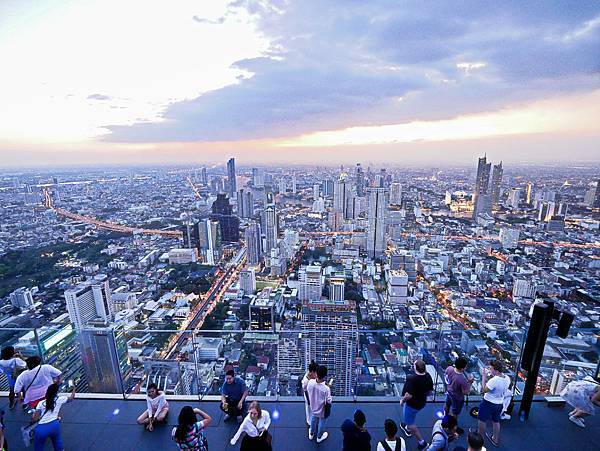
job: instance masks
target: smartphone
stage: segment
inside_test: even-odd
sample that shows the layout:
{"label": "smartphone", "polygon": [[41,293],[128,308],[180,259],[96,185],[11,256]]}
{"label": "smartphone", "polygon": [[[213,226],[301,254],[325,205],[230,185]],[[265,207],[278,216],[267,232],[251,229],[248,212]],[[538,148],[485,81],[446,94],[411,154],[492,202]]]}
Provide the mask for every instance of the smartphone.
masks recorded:
{"label": "smartphone", "polygon": [[332,385],[334,381],[334,377],[332,377],[329,381],[328,385],[332,386],[330,385]]}
{"label": "smartphone", "polygon": [[68,380],[68,386],[69,388],[73,388],[75,384],[74,383],[73,379],[69,379],[71,380]]}

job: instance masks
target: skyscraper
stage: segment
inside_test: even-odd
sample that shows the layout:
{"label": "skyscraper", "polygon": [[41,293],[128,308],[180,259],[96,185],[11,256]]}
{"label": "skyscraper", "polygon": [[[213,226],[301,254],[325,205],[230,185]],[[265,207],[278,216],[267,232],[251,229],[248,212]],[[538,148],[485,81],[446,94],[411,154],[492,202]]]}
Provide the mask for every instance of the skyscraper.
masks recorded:
{"label": "skyscraper", "polygon": [[399,183],[395,182],[390,185],[390,204],[397,205],[401,205],[402,197],[402,185]]}
{"label": "skyscraper", "polygon": [[600,179],[597,181],[595,194],[593,208],[600,208]]}
{"label": "skyscraper", "polygon": [[263,212],[261,216],[261,229],[265,236],[265,246],[264,251],[268,254],[270,254],[271,250],[277,246],[278,232],[278,221],[276,209],[275,204],[272,203],[267,205]]}
{"label": "skyscraper", "polygon": [[533,196],[532,198],[533,190],[533,184],[532,182],[528,182],[526,186],[526,201],[527,205],[531,205],[532,204]]}
{"label": "skyscraper", "polygon": [[70,319],[76,329],[81,330],[90,320],[100,320],[108,324],[113,320],[114,314],[114,308],[111,296],[111,292],[107,278],[103,275],[99,275],[90,281],[85,282],[65,291],[65,297]]}
{"label": "skyscraper", "polygon": [[256,222],[252,221],[249,226],[245,230],[245,237],[247,252],[247,260],[248,264],[253,265],[258,265],[262,259],[262,247],[261,230],[260,225]]}
{"label": "skyscraper", "polygon": [[486,156],[479,158],[476,179],[475,188],[473,196],[473,201],[474,207],[473,218],[476,219],[481,214],[486,213],[491,214],[492,210],[492,197],[488,193],[491,163],[487,163]]}
{"label": "skyscraper", "polygon": [[387,202],[386,198],[387,192],[386,188],[378,187],[369,188],[370,196],[369,202],[367,244],[367,257],[374,259],[383,255],[386,248],[386,224]]}
{"label": "skyscraper", "polygon": [[357,196],[361,197],[364,196],[365,178],[364,173],[362,167],[360,163],[357,163],[356,168],[356,190]]}
{"label": "skyscraper", "polygon": [[249,189],[240,189],[237,193],[237,208],[238,216],[245,218],[251,218],[254,213],[254,197],[252,191]]}
{"label": "skyscraper", "polygon": [[322,291],[323,287],[322,283],[321,266],[315,265],[312,265],[300,268],[298,274],[299,287],[298,294],[298,299],[302,301],[317,301],[321,299]]}
{"label": "skyscraper", "polygon": [[327,367],[329,375],[335,378],[335,382],[332,387],[332,395],[337,396],[349,396],[353,394],[356,378],[356,361],[358,341],[358,332],[355,306],[353,301],[343,301],[319,300],[319,301],[304,301],[301,313],[303,335],[302,336],[305,367],[313,360]]}
{"label": "skyscraper", "polygon": [[330,289],[329,298],[333,301],[337,302],[340,301],[344,301],[345,295],[345,277],[336,276],[335,277],[331,277],[330,282]]}
{"label": "skyscraper", "polygon": [[492,177],[491,182],[491,186],[492,204],[494,208],[498,208],[499,204],[500,195],[502,178],[503,174],[503,170],[502,161],[498,164],[493,166]]}
{"label": "skyscraper", "polygon": [[183,240],[183,248],[199,248],[198,222],[190,218],[189,218],[184,221],[182,226]]}
{"label": "skyscraper", "polygon": [[333,205],[332,212],[338,212],[342,213],[344,217],[346,216],[347,200],[347,189],[346,178],[344,174],[342,174],[339,179],[334,182]]}
{"label": "skyscraper", "polygon": [[237,190],[236,176],[235,163],[235,158],[230,158],[227,163],[228,183],[228,191],[230,198],[234,198]]}
{"label": "skyscraper", "polygon": [[228,197],[225,194],[221,193],[217,195],[217,199],[212,203],[212,214],[210,215],[210,219],[218,221],[221,228],[221,237],[224,242],[232,242],[234,243],[239,241],[239,218],[233,214],[233,208],[229,201]]}
{"label": "skyscraper", "polygon": [[204,262],[211,265],[216,265],[221,257],[221,227],[217,221],[207,219],[199,222],[199,243]]}
{"label": "skyscraper", "polygon": [[243,270],[239,274],[239,288],[247,295],[252,295],[256,289],[256,283],[255,270],[252,266]]}
{"label": "skyscraper", "polygon": [[262,170],[258,168],[252,168],[252,185],[255,187],[264,187],[265,183],[264,175]]}

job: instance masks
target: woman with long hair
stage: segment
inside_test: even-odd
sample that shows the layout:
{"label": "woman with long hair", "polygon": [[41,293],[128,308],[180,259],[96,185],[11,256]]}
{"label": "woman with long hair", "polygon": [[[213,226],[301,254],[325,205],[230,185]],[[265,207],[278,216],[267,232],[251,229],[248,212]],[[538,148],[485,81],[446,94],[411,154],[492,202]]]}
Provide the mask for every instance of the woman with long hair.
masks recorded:
{"label": "woman with long hair", "polygon": [[234,446],[244,431],[245,435],[242,440],[241,451],[272,451],[271,436],[268,431],[271,422],[269,412],[261,409],[260,405],[257,401],[253,401],[249,407],[247,416],[244,419],[235,435],[230,442]]}
{"label": "woman with long hair", "polygon": [[[172,431],[172,437],[181,450],[200,451],[208,451],[208,445],[203,430],[211,424],[212,419],[208,414],[201,410],[190,406],[184,406],[179,413],[178,424]],[[202,420],[198,421],[197,415],[202,416]]]}
{"label": "woman with long hair", "polygon": [[45,399],[38,404],[33,415],[34,421],[39,421],[35,430],[34,441],[34,451],[43,451],[47,439],[50,438],[53,445],[54,451],[63,451],[63,445],[59,417],[59,413],[62,405],[73,400],[75,397],[76,388],[74,383],[70,396],[63,394],[59,394],[59,386],[56,382],[47,387]]}
{"label": "woman with long hair", "polygon": [[147,409],[137,418],[137,423],[141,425],[145,425],[146,430],[153,431],[155,423],[164,422],[169,411],[169,405],[164,394],[158,388],[156,384],[150,383],[147,387],[146,392],[147,390]]}

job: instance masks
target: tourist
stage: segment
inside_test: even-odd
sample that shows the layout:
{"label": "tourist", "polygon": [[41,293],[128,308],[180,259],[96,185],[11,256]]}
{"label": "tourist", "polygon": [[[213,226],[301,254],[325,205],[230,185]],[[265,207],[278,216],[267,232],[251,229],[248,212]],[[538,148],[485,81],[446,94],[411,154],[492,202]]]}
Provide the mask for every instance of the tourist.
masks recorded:
{"label": "tourist", "polygon": [[15,350],[13,346],[7,346],[2,349],[0,359],[0,371],[6,376],[9,389],[9,408],[13,409],[16,404],[15,393],[14,389],[16,380],[20,372],[26,369],[26,363],[16,355]]}
{"label": "tourist", "polygon": [[600,385],[591,378],[584,379],[570,382],[562,391],[561,395],[565,400],[569,404],[574,408],[568,415],[570,421],[571,421],[581,428],[585,428],[585,424],[584,417],[595,413],[594,406],[600,406]]}
{"label": "tourist", "polygon": [[[474,378],[471,374],[468,378],[464,372],[467,366],[468,362],[465,358],[460,357],[455,360],[454,365],[449,366],[445,372],[445,382],[447,387],[446,400],[444,408],[446,415],[451,415],[458,418],[464,406],[465,396],[469,394]],[[461,434],[465,431],[457,426],[457,432]]]}
{"label": "tourist", "polygon": [[347,419],[342,423],[341,428],[343,435],[343,451],[371,451],[371,436],[365,427],[366,421],[366,416],[362,410],[359,409],[354,412],[353,420]]}
{"label": "tourist", "polygon": [[309,398],[309,402],[311,409],[311,423],[308,434],[309,440],[313,440],[314,436],[317,435],[317,444],[328,438],[328,432],[324,431],[327,416],[327,410],[331,408],[332,399],[330,387],[324,382],[327,375],[327,367],[319,365],[317,369],[317,378],[309,381],[307,386],[307,390]]}
{"label": "tourist", "polygon": [[484,446],[484,437],[477,432],[469,432],[467,439],[468,448],[461,447],[457,447],[452,451],[486,451],[486,448]]}
{"label": "tourist", "polygon": [[[490,367],[482,371],[482,387],[483,398],[478,409],[478,431],[482,436],[486,436],[495,447],[499,446],[500,430],[500,421],[505,397],[509,389],[510,383],[510,378],[504,374],[504,364],[499,360],[495,360],[491,362]],[[491,435],[486,432],[486,423],[491,420],[493,427],[493,431]]]}
{"label": "tourist", "polygon": [[8,451],[8,444],[6,436],[4,430],[5,432],[4,416],[5,412],[4,410],[0,410],[0,451]]}
{"label": "tourist", "polygon": [[37,356],[27,358],[26,363],[27,369],[18,376],[15,383],[15,393],[19,393],[21,399],[31,408],[35,408],[39,402],[45,398],[47,388],[54,383],[60,384],[61,376],[62,372],[51,365],[45,364],[41,364],[41,359]]}
{"label": "tourist", "polygon": [[59,383],[54,383],[49,385],[46,392],[45,399],[38,403],[33,416],[33,420],[37,422],[34,437],[34,451],[43,451],[47,439],[50,438],[55,451],[63,451],[63,442],[62,442],[59,412],[63,404],[71,401],[75,398],[76,388],[73,384],[70,396],[63,394],[59,395]]}
{"label": "tourist", "polygon": [[420,359],[414,362],[413,368],[415,373],[407,378],[402,391],[403,396],[400,402],[403,407],[403,420],[400,425],[403,432],[409,437],[414,434],[418,442],[417,450],[422,450],[426,448],[427,444],[416,425],[416,416],[425,406],[427,401],[427,397],[433,390],[433,381],[431,377],[427,372],[425,362]]}
{"label": "tourist", "polygon": [[391,419],[386,419],[384,423],[384,431],[386,436],[385,440],[381,440],[378,444],[377,451],[406,451],[406,445],[403,438],[397,437],[398,427],[395,422]]}
{"label": "tourist", "polygon": [[443,419],[437,420],[433,427],[431,440],[429,446],[427,447],[427,451],[448,451],[450,442],[456,439],[458,435],[456,431],[457,427],[457,420],[455,416],[449,415],[445,415]]}
{"label": "tourist", "polygon": [[271,423],[269,412],[261,409],[260,405],[256,400],[249,404],[248,414],[244,419],[230,443],[234,446],[244,432],[245,433],[241,445],[241,451],[271,451],[272,447],[272,439],[268,429]]}
{"label": "tourist", "polygon": [[305,399],[305,409],[307,425],[310,427],[311,416],[311,412],[309,400],[307,390],[307,386],[310,379],[316,379],[316,372],[318,367],[317,363],[313,360],[308,366],[308,370],[305,374],[302,379],[302,389],[303,395]]}
{"label": "tourist", "polygon": [[[181,450],[194,451],[208,451],[208,443],[203,431],[207,427],[211,424],[212,418],[206,413],[200,409],[189,406],[184,406],[180,411],[178,419],[178,425],[172,429],[172,438]],[[197,415],[202,416],[202,420],[198,421]]]}
{"label": "tourist", "polygon": [[151,382],[147,387],[147,395],[146,399],[147,405],[147,409],[137,418],[137,423],[141,425],[145,425],[146,430],[151,432],[154,428],[154,424],[159,423],[164,421],[169,411],[169,405],[164,394],[159,391],[157,385]]}
{"label": "tourist", "polygon": [[221,389],[221,408],[226,414],[224,419],[227,420],[230,418],[237,418],[238,422],[241,423],[244,411],[244,404],[248,394],[248,389],[244,380],[238,376],[235,376],[235,370],[231,369],[226,372],[225,380]]}

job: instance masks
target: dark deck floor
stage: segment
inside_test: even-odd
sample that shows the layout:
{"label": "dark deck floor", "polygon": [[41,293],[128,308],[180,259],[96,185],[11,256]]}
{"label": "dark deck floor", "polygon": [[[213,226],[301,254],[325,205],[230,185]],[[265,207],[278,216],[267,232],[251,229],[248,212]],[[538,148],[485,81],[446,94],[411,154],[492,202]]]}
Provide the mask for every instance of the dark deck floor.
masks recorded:
{"label": "dark deck floor", "polygon": [[[136,424],[136,418],[145,409],[145,401],[105,400],[82,400],[65,405],[61,411],[63,436],[65,447],[68,451],[89,450],[136,450],[176,449],[169,435],[181,406],[195,403],[187,402],[171,402],[171,412],[168,419],[168,425],[158,426],[152,434]],[[280,412],[280,417],[271,427],[274,450],[296,451],[317,449],[332,451],[341,449],[341,434],[339,427],[344,419],[351,416],[358,406],[366,413],[368,428],[373,438],[373,450],[377,441],[383,437],[383,421],[389,417],[399,421],[399,403],[340,403],[334,404],[328,426],[329,438],[319,445],[308,441],[304,417],[303,402],[283,402],[265,402],[261,405],[272,413],[275,408]],[[549,408],[543,403],[534,403],[530,420],[525,424],[515,418],[503,423],[500,450],[600,450],[600,417],[588,417],[586,430],[579,428],[567,419],[568,408]],[[228,443],[236,430],[238,424],[223,421],[223,416],[216,402],[203,402],[194,404],[213,416],[214,422],[206,433],[211,451],[239,449],[240,441],[235,448]],[[6,431],[11,450],[24,449],[20,437],[20,427],[26,422],[26,415],[18,408],[7,412],[5,417]],[[432,424],[436,421],[435,412],[440,409],[441,403],[427,406],[417,419],[425,436],[429,437]],[[475,427],[476,421],[463,412],[459,422],[464,428]],[[415,438],[407,439],[408,450],[416,449]],[[466,443],[464,436],[453,446]],[[6,397],[0,403],[6,411]],[[495,449],[488,441],[486,445],[488,450]],[[46,449],[52,449],[48,441]]]}

